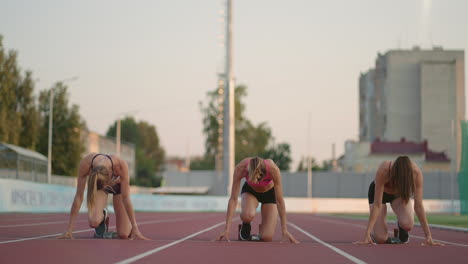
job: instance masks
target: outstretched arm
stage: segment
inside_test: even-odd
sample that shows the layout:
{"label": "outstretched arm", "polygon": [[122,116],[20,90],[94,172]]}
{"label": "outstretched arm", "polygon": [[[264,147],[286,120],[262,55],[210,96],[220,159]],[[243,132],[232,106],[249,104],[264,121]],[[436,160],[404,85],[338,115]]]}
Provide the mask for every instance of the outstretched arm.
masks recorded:
{"label": "outstretched arm", "polygon": [[268,161],[271,165],[271,171],[273,179],[274,184],[274,188],[278,213],[280,218],[282,234],[282,242],[290,241],[292,243],[299,243],[298,239],[295,239],[293,235],[289,233],[287,227],[286,210],[283,195],[282,183],[282,179],[280,171],[276,164],[273,162]]}
{"label": "outstretched arm", "polygon": [[89,162],[87,158],[85,158],[80,162],[77,180],[77,188],[75,196],[71,207],[69,221],[67,231],[62,235],[57,238],[73,238],[73,234],[72,236],[75,221],[81,207],[83,199],[84,194],[84,190],[86,186],[87,174],[88,176],[90,165],[89,167]]}
{"label": "outstretched arm", "polygon": [[239,164],[235,169],[233,177],[233,181],[232,185],[231,194],[229,199],[228,204],[225,229],[216,239],[218,241],[225,239],[225,240],[229,241],[229,232],[231,225],[231,221],[234,215],[237,205],[239,192],[240,190],[240,183],[242,178],[241,175],[241,170]]}
{"label": "outstretched arm", "polygon": [[130,239],[140,238],[138,239],[149,240],[144,236],[143,236],[139,230],[130,197],[130,181],[128,173],[128,167],[127,163],[123,160],[119,158],[120,171],[121,189],[122,200],[124,205],[125,210],[128,216],[132,226],[130,237]]}
{"label": "outstretched arm", "polygon": [[413,172],[414,171],[415,190],[414,197],[414,210],[418,218],[425,235],[425,242],[422,244],[433,245],[443,245],[440,243],[433,241],[431,233],[426,216],[422,200],[423,200],[423,177],[422,173],[416,165],[412,165],[414,166]]}
{"label": "outstretched arm", "polygon": [[379,215],[381,211],[382,207],[382,199],[384,190],[384,186],[386,181],[386,176],[388,173],[388,169],[387,171],[388,166],[385,161],[379,168],[376,174],[375,180],[374,201],[372,206],[370,206],[370,214],[363,242],[362,240],[354,243],[358,244],[369,244],[373,243],[371,237],[371,233]]}

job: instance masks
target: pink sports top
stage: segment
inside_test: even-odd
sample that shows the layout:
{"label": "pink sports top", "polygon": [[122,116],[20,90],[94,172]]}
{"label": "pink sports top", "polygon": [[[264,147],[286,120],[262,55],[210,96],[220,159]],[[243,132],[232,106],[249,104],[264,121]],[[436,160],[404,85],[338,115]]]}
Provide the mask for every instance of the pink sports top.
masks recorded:
{"label": "pink sports top", "polygon": [[270,173],[268,161],[267,160],[263,160],[265,165],[265,170],[266,172],[264,177],[260,179],[258,183],[254,183],[248,180],[248,165],[250,161],[250,159],[247,159],[244,175],[245,178],[247,182],[250,186],[264,187],[268,185],[272,181],[272,177]]}

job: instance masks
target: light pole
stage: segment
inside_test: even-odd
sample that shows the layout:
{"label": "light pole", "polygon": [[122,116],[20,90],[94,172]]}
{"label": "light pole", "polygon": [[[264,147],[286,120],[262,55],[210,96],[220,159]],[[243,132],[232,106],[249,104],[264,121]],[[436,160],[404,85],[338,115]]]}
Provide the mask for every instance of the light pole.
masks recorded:
{"label": "light pole", "polygon": [[[53,106],[54,90],[54,86],[52,86],[50,90],[49,104],[49,110],[50,108],[49,115],[49,121],[48,142],[48,156],[47,175],[48,183],[50,184],[51,182],[52,168],[52,162],[51,164],[52,156],[52,138],[53,118]],[[56,84],[61,83],[63,83],[77,80],[79,78],[75,76],[70,78],[64,79],[56,82]]]}
{"label": "light pole", "polygon": [[118,117],[116,127],[116,155],[119,156],[120,156],[121,148],[121,117],[126,115],[126,116],[137,113],[140,111],[138,110],[134,110],[132,111],[124,112],[119,114]]}
{"label": "light pole", "polygon": [[232,31],[232,0],[226,0],[226,29],[225,46],[226,50],[225,67],[224,99],[223,142],[223,167],[224,189],[228,196],[230,195],[232,183],[232,175],[234,171],[235,142],[235,124],[234,85],[233,68]]}
{"label": "light pole", "polygon": [[312,198],[312,163],[312,157],[310,151],[310,141],[311,125],[311,114],[309,111],[308,116],[308,120],[307,139],[307,156],[306,154],[307,160],[307,197]]}
{"label": "light pole", "polygon": [[120,151],[121,135],[121,120],[120,117],[117,121],[116,132],[116,155],[119,156],[120,156]]}

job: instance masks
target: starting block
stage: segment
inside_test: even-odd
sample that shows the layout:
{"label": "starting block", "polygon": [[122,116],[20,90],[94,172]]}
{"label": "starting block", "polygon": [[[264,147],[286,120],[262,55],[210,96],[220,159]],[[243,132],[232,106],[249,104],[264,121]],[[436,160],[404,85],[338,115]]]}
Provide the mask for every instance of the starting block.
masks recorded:
{"label": "starting block", "polygon": [[385,242],[385,244],[402,244],[402,241],[399,239],[398,234],[399,233],[398,229],[394,229],[394,236],[392,237],[388,237],[388,238]]}
{"label": "starting block", "polygon": [[94,237],[96,238],[105,239],[118,239],[119,237],[117,233],[118,232],[113,231],[111,232],[105,232],[101,235],[103,236],[97,236],[95,233]]}

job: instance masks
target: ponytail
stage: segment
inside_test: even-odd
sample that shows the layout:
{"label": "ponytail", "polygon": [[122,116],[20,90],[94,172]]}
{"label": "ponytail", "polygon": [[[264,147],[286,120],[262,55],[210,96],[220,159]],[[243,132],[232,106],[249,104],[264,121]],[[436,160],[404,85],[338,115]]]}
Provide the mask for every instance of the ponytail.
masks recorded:
{"label": "ponytail", "polygon": [[98,180],[103,180],[107,178],[108,178],[108,170],[103,166],[97,166],[92,169],[90,175],[88,176],[88,180],[87,201],[87,205],[88,209],[92,209],[94,207],[95,195],[97,191],[97,188]]}
{"label": "ponytail", "polygon": [[248,165],[248,177],[250,182],[254,183],[258,183],[259,179],[265,174],[265,168],[264,164],[260,158],[256,157],[252,158],[251,158]]}

